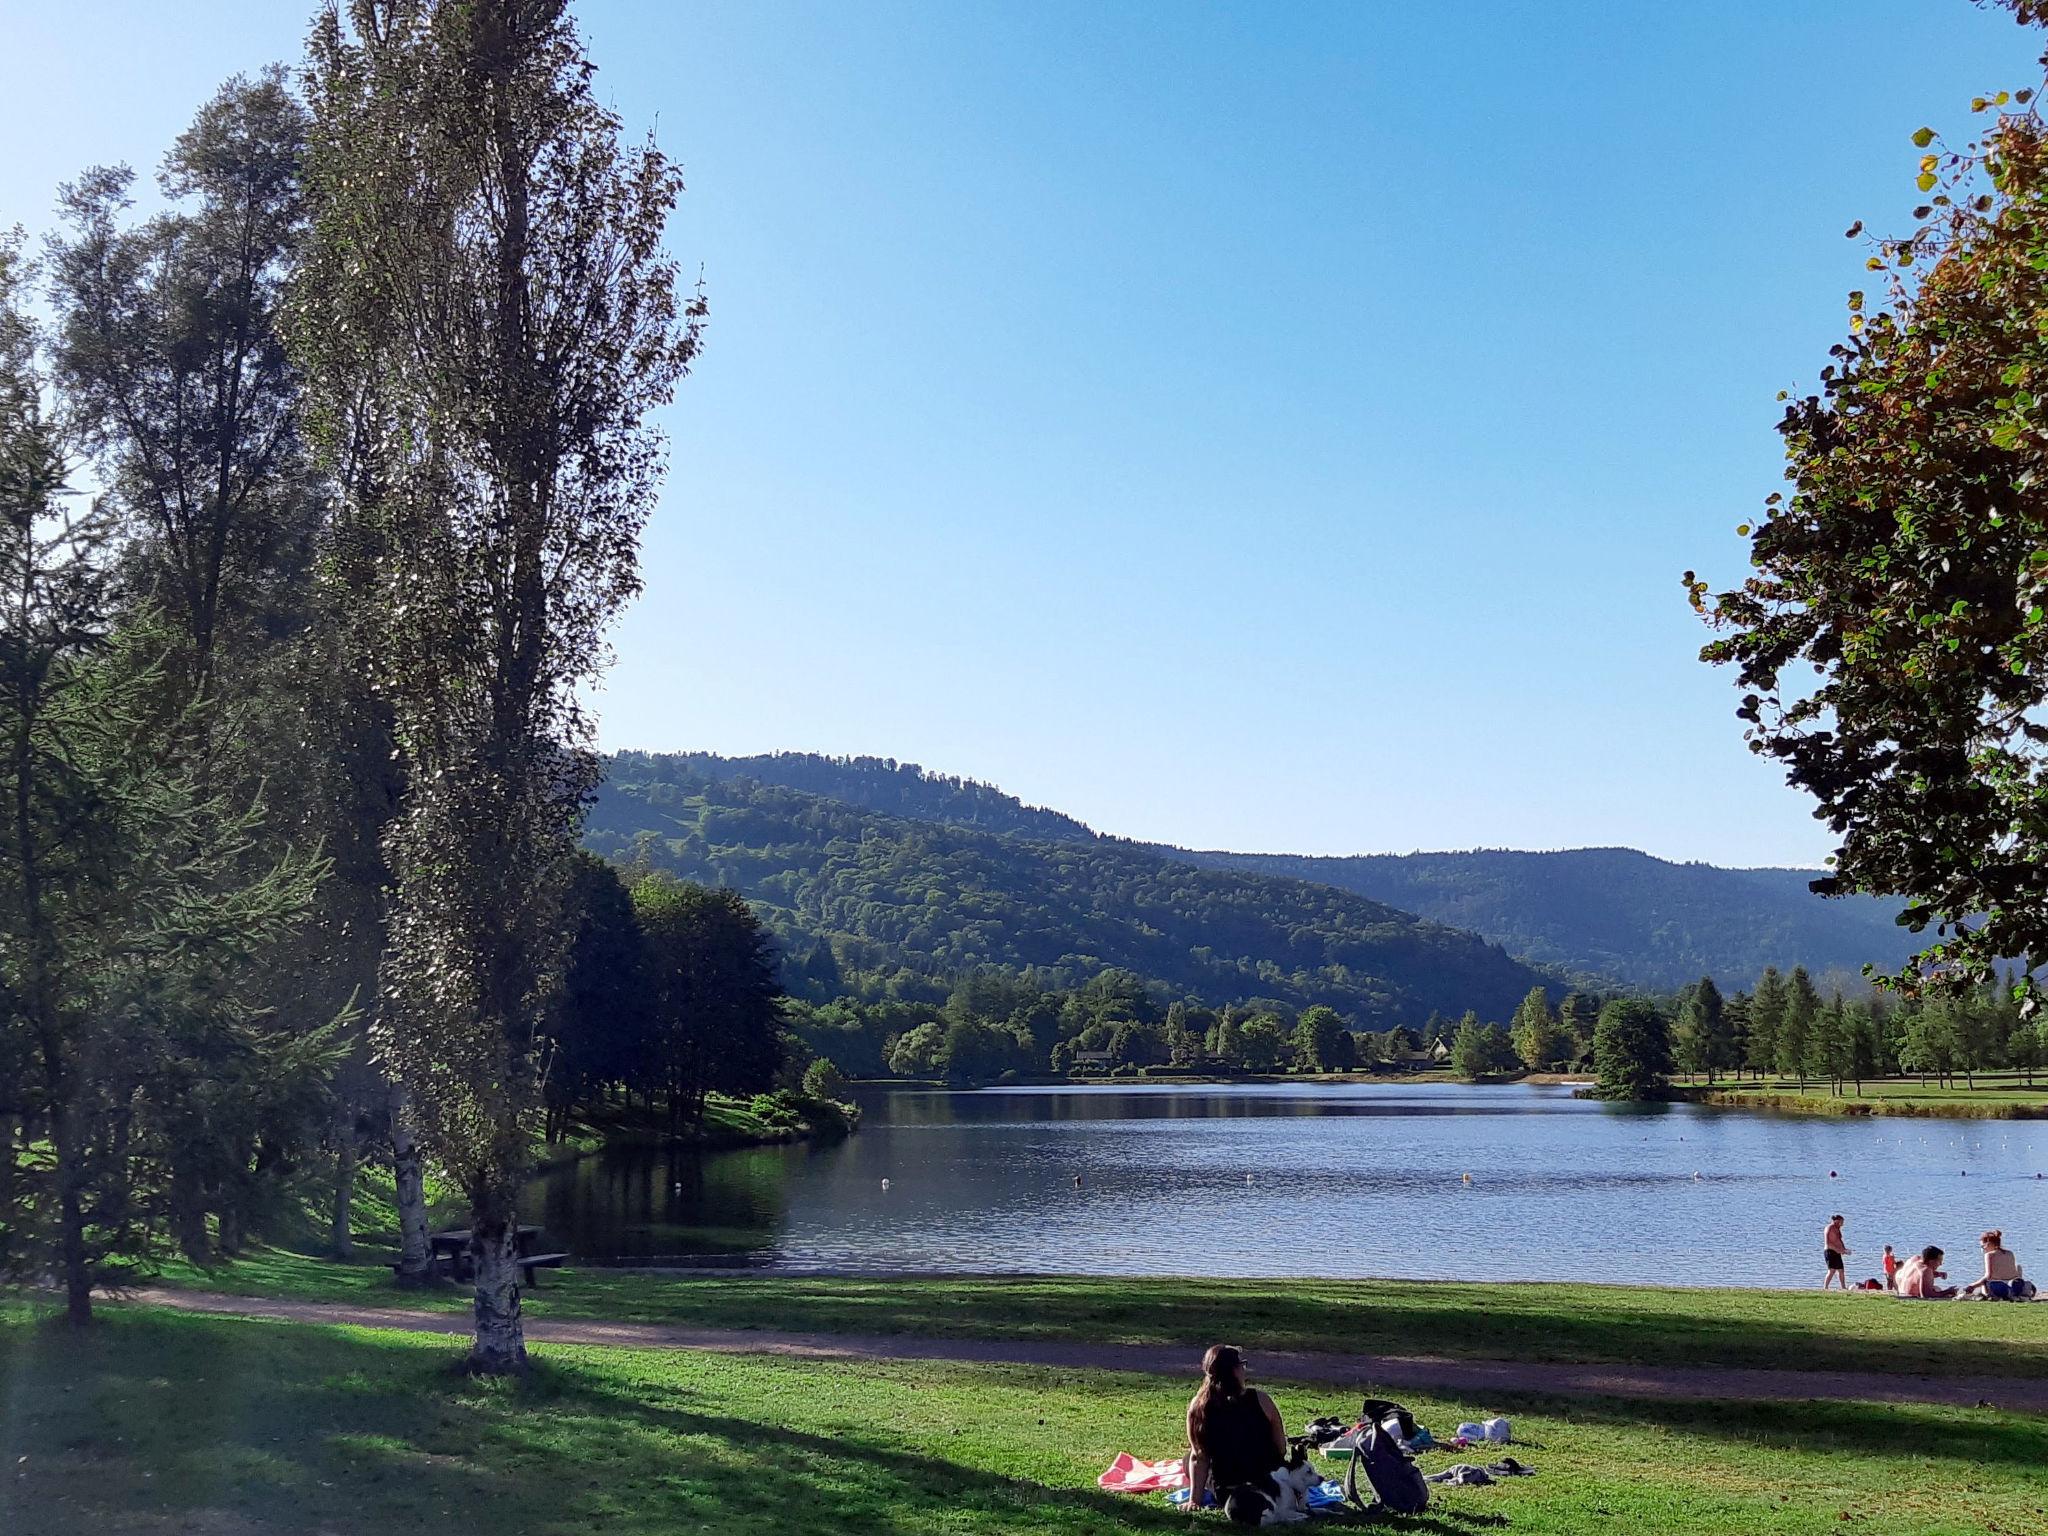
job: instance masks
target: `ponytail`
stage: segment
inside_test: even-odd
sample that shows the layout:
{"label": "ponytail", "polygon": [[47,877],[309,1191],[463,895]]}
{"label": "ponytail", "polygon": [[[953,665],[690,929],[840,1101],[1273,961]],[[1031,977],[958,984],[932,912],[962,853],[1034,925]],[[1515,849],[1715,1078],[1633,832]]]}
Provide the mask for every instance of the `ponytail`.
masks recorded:
{"label": "ponytail", "polygon": [[1242,1353],[1234,1346],[1219,1343],[1208,1350],[1203,1361],[1204,1382],[1191,1405],[1189,1415],[1192,1439],[1200,1447],[1205,1437],[1208,1412],[1213,1403],[1232,1400],[1244,1393]]}

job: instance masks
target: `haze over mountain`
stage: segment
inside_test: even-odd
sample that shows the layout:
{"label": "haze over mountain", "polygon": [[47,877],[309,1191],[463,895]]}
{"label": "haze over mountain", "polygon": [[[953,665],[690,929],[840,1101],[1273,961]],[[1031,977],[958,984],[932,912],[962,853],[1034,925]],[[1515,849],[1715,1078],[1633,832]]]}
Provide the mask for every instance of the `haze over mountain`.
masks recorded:
{"label": "haze over mountain", "polygon": [[[739,890],[766,913],[798,978],[866,994],[942,1000],[957,978],[989,965],[1031,971],[1046,986],[1078,986],[1106,968],[1122,968],[1212,1006],[1270,999],[1292,1009],[1328,1003],[1360,1028],[1422,1023],[1432,1011],[1503,1019],[1533,986],[1560,983],[1473,934],[1412,916],[1330,885],[1225,869],[1204,869],[1143,845],[1098,837],[1070,819],[1028,808],[985,787],[881,763],[834,765],[797,757],[736,764],[702,756],[616,755],[588,822],[585,841],[596,851]],[[862,798],[831,797],[767,780],[768,772]]]}
{"label": "haze over mountain", "polygon": [[1731,869],[1696,863],[1672,863],[1626,847],[1546,852],[1483,850],[1327,857],[1209,851],[1179,854],[1203,867],[1230,868],[1328,883],[1430,918],[1478,932],[1524,959],[1579,975],[1604,975],[1632,985],[1670,990],[1709,974],[1746,989],[1766,965],[1857,973],[1864,964],[1895,965],[1916,950],[1915,937],[1894,922],[1898,906],[1869,897],[1820,898],[1808,886],[1819,870]]}
{"label": "haze over mountain", "polygon": [[1745,988],[1766,965],[1855,973],[1865,964],[1895,965],[1913,951],[1915,941],[1893,921],[1898,905],[1863,896],[1823,900],[1807,888],[1816,870],[1732,869],[1700,863],[1672,863],[1633,849],[1599,848],[1544,852],[1488,850],[1327,857],[1175,848],[1112,839],[1055,810],[1029,806],[989,785],[890,760],[783,753],[738,758],[697,753],[667,755],[658,760],[707,783],[754,779],[905,819],[991,833],[1144,852],[1205,868],[1303,880],[1332,886],[1404,912],[1479,934],[1521,959],[1571,974],[1663,990],[1709,974]]}

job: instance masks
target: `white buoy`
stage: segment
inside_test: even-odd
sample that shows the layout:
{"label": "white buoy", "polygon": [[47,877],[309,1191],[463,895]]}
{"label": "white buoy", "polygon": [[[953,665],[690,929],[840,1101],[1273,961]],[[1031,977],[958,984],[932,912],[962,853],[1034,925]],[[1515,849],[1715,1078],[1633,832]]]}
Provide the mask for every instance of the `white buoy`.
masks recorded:
{"label": "white buoy", "polygon": [[891,1187],[891,1181],[885,1177],[881,1181],[881,1188],[885,1191]]}
{"label": "white buoy", "polygon": [[1248,1185],[1253,1184],[1253,1175],[1248,1172],[1245,1176],[1244,1182]]}

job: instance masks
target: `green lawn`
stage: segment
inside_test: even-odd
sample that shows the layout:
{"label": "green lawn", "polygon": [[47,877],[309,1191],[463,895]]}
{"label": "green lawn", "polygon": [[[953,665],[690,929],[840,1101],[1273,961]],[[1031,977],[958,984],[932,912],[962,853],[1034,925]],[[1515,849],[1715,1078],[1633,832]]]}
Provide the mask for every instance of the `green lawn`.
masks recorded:
{"label": "green lawn", "polygon": [[[1720,1080],[1710,1090],[1713,1102],[1822,1114],[1860,1114],[1877,1113],[1966,1118],[2048,1118],[2048,1075],[2036,1074],[2037,1085],[2028,1085],[2019,1073],[1978,1073],[1974,1089],[1960,1079],[1951,1087],[1922,1083],[1918,1078],[1895,1078],[1863,1083],[1860,1091],[1851,1083],[1838,1095],[1825,1083],[1800,1084],[1797,1079]],[[1703,1097],[1710,1093],[1704,1082],[1689,1085],[1681,1080],[1680,1087]]]}
{"label": "green lawn", "polygon": [[[1192,1354],[1221,1337],[1254,1349],[1431,1354],[1480,1358],[2048,1377],[2048,1305],[1916,1305],[1878,1294],[1668,1289],[1549,1284],[1457,1284],[1389,1281],[1124,1279],[818,1278],[738,1274],[680,1278],[588,1269],[551,1275],[527,1303],[532,1315],[821,1332],[1187,1344]],[[172,1283],[235,1293],[461,1309],[467,1297],[451,1290],[418,1298],[391,1289],[388,1269],[343,1265],[272,1251],[206,1272],[173,1270]]]}
{"label": "green lawn", "polygon": [[[380,1536],[387,1532],[477,1530],[500,1536],[586,1536],[590,1533],[1007,1533],[1187,1530],[1187,1522],[1153,1499],[1098,1493],[1092,1481],[1114,1452],[1171,1453],[1189,1382],[1137,1375],[922,1363],[834,1363],[612,1349],[551,1348],[531,1384],[472,1383],[452,1371],[461,1344],[433,1337],[125,1311],[82,1340],[0,1304],[0,1529],[12,1536],[208,1533],[212,1536]],[[1511,1413],[1538,1477],[1485,1489],[1445,1491],[1433,1516],[1391,1527],[1465,1536],[1477,1531],[1745,1536],[1867,1529],[1897,1536],[2040,1532],[2048,1502],[2048,1421],[2005,1414],[1851,1404],[1780,1406],[1410,1399],[1438,1427],[1487,1410]],[[1288,1419],[1347,1408],[1367,1384],[1271,1383]]]}

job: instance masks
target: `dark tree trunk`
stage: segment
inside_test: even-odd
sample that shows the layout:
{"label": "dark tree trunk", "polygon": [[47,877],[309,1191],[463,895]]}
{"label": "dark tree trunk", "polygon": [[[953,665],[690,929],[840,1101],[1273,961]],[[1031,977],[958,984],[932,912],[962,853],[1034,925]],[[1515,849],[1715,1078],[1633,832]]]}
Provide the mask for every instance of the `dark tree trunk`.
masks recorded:
{"label": "dark tree trunk", "polygon": [[211,1256],[207,1227],[204,1189],[196,1174],[184,1167],[174,1167],[170,1184],[170,1218],[173,1236],[183,1256],[192,1264],[202,1266],[210,1262]]}
{"label": "dark tree trunk", "polygon": [[15,1225],[15,1212],[19,1198],[17,1117],[13,1115],[0,1115],[0,1221]]}
{"label": "dark tree trunk", "polygon": [[245,1217],[242,1191],[231,1189],[225,1193],[218,1207],[218,1248],[223,1255],[232,1256],[240,1254],[245,1246]]}
{"label": "dark tree trunk", "polygon": [[92,1305],[93,1274],[86,1243],[80,1153],[67,1104],[60,1102],[53,1106],[49,1117],[58,1191],[60,1231],[60,1255],[66,1300],[66,1320],[75,1329],[89,1326],[93,1320]]}
{"label": "dark tree trunk", "polygon": [[346,1260],[353,1257],[352,1228],[352,1204],[358,1157],[355,1117],[352,1108],[345,1105],[337,1116],[336,1154],[330,1213],[330,1250],[336,1258]]}

